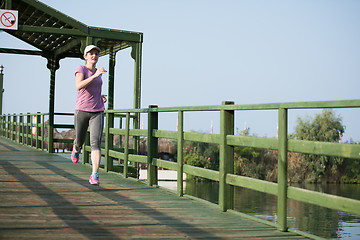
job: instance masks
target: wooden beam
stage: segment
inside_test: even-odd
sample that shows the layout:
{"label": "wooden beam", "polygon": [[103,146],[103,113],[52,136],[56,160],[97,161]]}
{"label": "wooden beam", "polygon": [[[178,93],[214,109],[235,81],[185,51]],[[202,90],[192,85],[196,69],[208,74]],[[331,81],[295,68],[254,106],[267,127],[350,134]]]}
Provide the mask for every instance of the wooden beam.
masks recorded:
{"label": "wooden beam", "polygon": [[47,27],[37,26],[23,25],[19,25],[18,27],[18,31],[25,32],[40,33],[53,34],[62,35],[75,36],[79,36],[83,37],[87,36],[87,33],[82,32],[77,29],[61,28]]}
{"label": "wooden beam", "polygon": [[42,11],[47,14],[58,19],[63,22],[72,26],[82,32],[87,33],[88,31],[88,26],[66,15],[61,12],[46,5],[38,1],[28,0],[21,0],[24,2],[29,5],[34,7],[39,10]]}
{"label": "wooden beam", "polygon": [[31,55],[36,55],[40,56],[44,53],[42,51],[30,50],[15,49],[1,48],[0,49],[0,53],[14,54]]}

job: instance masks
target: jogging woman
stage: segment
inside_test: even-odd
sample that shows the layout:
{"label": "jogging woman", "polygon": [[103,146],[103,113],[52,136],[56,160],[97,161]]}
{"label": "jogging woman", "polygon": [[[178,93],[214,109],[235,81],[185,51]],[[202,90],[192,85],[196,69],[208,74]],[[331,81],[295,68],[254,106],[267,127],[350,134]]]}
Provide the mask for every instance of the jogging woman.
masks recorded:
{"label": "jogging woman", "polygon": [[99,57],[100,48],[93,45],[88,45],[84,51],[84,58],[87,64],[78,66],[75,72],[76,84],[76,88],[78,92],[76,101],[74,122],[76,135],[71,156],[72,162],[77,163],[79,159],[79,155],[81,148],[85,141],[88,127],[90,127],[90,140],[91,150],[92,172],[89,180],[90,184],[100,184],[99,179],[98,171],[101,158],[101,147],[100,147],[104,123],[104,103],[106,99],[105,95],[101,95],[102,82],[101,75],[107,72],[103,67],[97,69],[96,67]]}

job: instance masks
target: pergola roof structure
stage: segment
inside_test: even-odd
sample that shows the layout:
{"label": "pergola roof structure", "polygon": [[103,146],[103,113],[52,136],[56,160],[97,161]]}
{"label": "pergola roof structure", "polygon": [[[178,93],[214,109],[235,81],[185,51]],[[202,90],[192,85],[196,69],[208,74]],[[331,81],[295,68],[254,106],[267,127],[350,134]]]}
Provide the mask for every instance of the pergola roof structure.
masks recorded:
{"label": "pergola roof structure", "polygon": [[0,9],[16,10],[19,12],[18,21],[18,30],[2,30],[4,31],[40,50],[41,51],[35,51],[0,48],[0,53],[13,53],[24,54],[41,55],[45,57],[54,55],[58,58],[73,57],[82,57],[82,52],[86,45],[91,43],[95,44],[103,50],[100,55],[108,54],[111,48],[117,51],[131,46],[131,43],[142,43],[143,33],[101,28],[88,26],[36,0],[1,0]]}
{"label": "pergola roof structure", "polygon": [[[101,48],[100,57],[109,54],[108,85],[108,109],[113,109],[115,64],[115,56],[117,51],[130,47],[132,48],[131,56],[134,60],[134,95],[133,104],[134,108],[140,108],[141,90],[141,70],[143,34],[138,32],[134,32],[94,27],[88,26],[48,6],[37,0],[1,0],[0,5],[0,9],[10,10],[14,10],[18,11],[18,30],[3,29],[5,32],[25,42],[39,50],[29,50],[2,48],[0,43],[0,53],[13,54],[39,55],[48,59],[47,67],[50,71],[49,115],[49,133],[48,140],[49,152],[53,152],[53,128],[65,125],[54,124],[55,106],[55,72],[60,67],[59,62],[61,59],[70,57],[74,58],[83,58],[83,52],[86,46],[90,44],[94,44]],[[139,129],[139,113],[134,120],[134,127]]]}

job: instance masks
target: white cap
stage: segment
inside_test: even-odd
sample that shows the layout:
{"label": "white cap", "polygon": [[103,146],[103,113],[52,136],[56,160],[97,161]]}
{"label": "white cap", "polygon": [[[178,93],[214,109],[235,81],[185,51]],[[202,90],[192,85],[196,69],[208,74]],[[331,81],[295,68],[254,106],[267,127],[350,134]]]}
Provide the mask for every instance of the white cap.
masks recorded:
{"label": "white cap", "polygon": [[93,49],[95,49],[99,51],[100,53],[101,49],[100,48],[94,45],[90,45],[86,46],[86,47],[84,51],[84,55],[85,55]]}

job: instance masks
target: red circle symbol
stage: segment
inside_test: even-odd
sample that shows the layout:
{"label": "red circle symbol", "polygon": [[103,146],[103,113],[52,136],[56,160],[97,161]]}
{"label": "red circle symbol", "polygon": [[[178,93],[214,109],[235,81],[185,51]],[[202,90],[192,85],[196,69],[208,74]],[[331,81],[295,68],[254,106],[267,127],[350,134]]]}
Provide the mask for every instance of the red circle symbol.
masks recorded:
{"label": "red circle symbol", "polygon": [[0,19],[3,26],[7,27],[11,27],[16,23],[16,19],[15,15],[11,12],[5,12],[1,15],[1,19]]}

